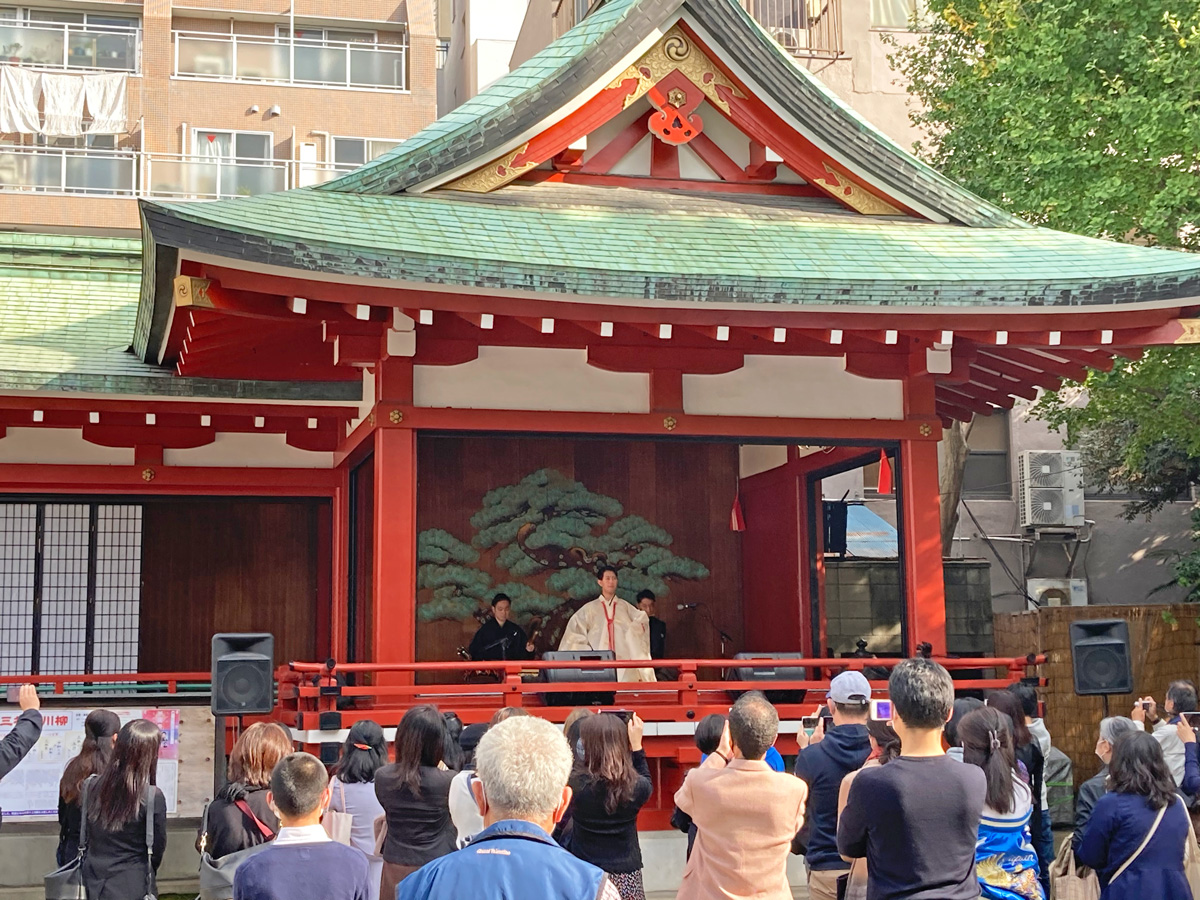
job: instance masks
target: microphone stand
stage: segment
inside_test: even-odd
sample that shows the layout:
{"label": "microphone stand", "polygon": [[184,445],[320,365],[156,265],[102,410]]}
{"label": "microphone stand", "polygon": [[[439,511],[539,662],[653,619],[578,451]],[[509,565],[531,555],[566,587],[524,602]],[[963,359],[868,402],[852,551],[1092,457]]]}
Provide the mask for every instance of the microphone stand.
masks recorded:
{"label": "microphone stand", "polygon": [[727,657],[727,650],[726,643],[733,643],[733,638],[719,626],[716,623],[707,607],[705,603],[696,603],[693,608],[702,615],[699,616],[719,635],[720,641],[720,655],[723,659]]}

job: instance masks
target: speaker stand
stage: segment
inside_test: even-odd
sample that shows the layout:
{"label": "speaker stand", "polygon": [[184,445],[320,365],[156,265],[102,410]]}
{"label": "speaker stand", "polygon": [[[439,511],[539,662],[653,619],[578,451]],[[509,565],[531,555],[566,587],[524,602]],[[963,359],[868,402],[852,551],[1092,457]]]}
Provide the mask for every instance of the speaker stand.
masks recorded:
{"label": "speaker stand", "polygon": [[213,791],[214,798],[227,779],[227,764],[225,752],[225,734],[226,722],[224,716],[214,716]]}

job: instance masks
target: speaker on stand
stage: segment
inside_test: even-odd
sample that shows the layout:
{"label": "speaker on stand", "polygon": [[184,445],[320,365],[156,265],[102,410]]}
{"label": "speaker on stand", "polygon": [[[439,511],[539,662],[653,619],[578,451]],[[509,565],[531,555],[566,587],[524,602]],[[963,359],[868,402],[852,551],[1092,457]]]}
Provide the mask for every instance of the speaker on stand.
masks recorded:
{"label": "speaker on stand", "polygon": [[213,635],[211,659],[211,695],[210,706],[215,722],[214,791],[219,789],[225,778],[225,717],[237,716],[239,736],[243,716],[269,714],[274,708],[273,649],[273,635],[268,633],[223,633]]}
{"label": "speaker on stand", "polygon": [[1104,619],[1100,620],[1082,620],[1071,623],[1069,629],[1075,691],[1077,695],[1103,695],[1106,715],[1109,694],[1130,694],[1134,691],[1128,623],[1122,619]]}

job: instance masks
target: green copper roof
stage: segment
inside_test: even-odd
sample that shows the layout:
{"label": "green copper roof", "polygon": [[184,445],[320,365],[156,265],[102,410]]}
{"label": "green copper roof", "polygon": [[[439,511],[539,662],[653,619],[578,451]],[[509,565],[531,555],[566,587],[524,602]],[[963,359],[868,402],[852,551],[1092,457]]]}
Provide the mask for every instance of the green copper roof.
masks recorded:
{"label": "green copper roof", "polygon": [[129,350],[139,306],[142,261],[140,240],[70,235],[0,233],[0,391],[86,391],[115,394],[150,394],[186,397],[353,400],[358,398],[359,385],[280,384],[172,377],[171,371],[144,362]]}
{"label": "green copper roof", "polygon": [[[1042,229],[979,229],[849,214],[826,200],[722,194],[692,194],[542,183],[510,186],[487,195],[444,191],[387,196],[301,190],[207,204],[146,205],[142,209],[159,242],[290,268],[471,288],[522,289],[549,293],[603,296],[638,301],[661,299],[805,305],[847,301],[859,305],[1071,305],[1139,299],[1179,289],[1179,281],[1200,278],[1200,256],[1113,243]],[[1140,295],[1124,293],[1131,280],[1139,285]]]}
{"label": "green copper roof", "polygon": [[162,371],[146,365],[128,352],[138,305],[141,268],[140,241],[114,238],[0,233],[0,370],[10,383],[15,376],[34,387],[51,387],[65,377],[80,375],[100,376],[157,375]]}
{"label": "green copper roof", "polygon": [[763,96],[827,142],[835,156],[902,196],[906,195],[952,221],[975,226],[1025,227],[1026,223],[964,189],[913,157],[856,113],[777,44],[735,0],[609,0],[555,42],[468,101],[372,163],[315,189],[329,192],[398,193],[462,169],[480,166],[527,138],[537,126],[572,103],[586,98],[586,91],[605,78],[679,11],[704,28],[725,54],[743,70],[752,73]]}

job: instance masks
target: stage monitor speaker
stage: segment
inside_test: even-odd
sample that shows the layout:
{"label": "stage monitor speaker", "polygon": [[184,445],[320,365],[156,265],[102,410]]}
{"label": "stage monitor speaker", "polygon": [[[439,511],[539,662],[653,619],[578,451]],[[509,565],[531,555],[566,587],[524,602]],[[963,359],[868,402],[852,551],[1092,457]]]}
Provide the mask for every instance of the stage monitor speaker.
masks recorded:
{"label": "stage monitor speaker", "polygon": [[1122,619],[1072,621],[1068,629],[1072,655],[1075,693],[1079,695],[1103,695],[1132,693],[1134,688],[1131,664],[1131,651],[1128,624]]}
{"label": "stage monitor speaker", "polygon": [[[808,668],[793,666],[775,666],[759,664],[753,666],[739,667],[727,670],[727,680],[744,682],[799,681],[806,680],[808,676]],[[804,654],[799,652],[742,652],[734,655],[735,660],[758,659],[798,660],[804,658]],[[764,692],[768,700],[773,703],[802,703],[807,691],[773,691],[764,687]]]}
{"label": "stage monitor speaker", "polygon": [[[561,669],[540,669],[540,681],[547,683],[590,682],[613,682],[617,680],[617,669]],[[615,695],[611,692],[587,691],[583,692],[548,692],[542,696],[547,706],[575,706],[612,705]],[[616,659],[612,650],[596,651],[548,651],[542,654],[542,661],[607,661]]]}
{"label": "stage monitor speaker", "polygon": [[212,679],[211,710],[214,716],[234,716],[271,713],[274,705],[273,658],[273,635],[268,633],[226,633],[214,635],[212,639]]}

